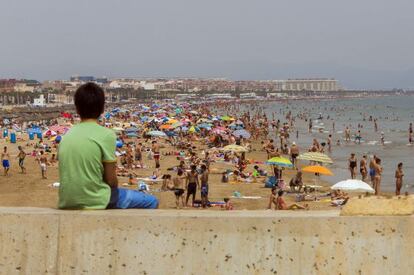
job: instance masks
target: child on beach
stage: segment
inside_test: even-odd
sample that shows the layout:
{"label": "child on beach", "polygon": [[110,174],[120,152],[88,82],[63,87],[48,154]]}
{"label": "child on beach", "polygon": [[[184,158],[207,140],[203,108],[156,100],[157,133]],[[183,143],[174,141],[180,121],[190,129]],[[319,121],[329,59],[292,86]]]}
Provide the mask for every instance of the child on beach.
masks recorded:
{"label": "child on beach", "polygon": [[3,150],[3,152],[1,156],[3,168],[4,168],[4,176],[8,176],[8,173],[10,168],[10,164],[9,160],[10,156],[7,150],[7,146],[5,146]]}

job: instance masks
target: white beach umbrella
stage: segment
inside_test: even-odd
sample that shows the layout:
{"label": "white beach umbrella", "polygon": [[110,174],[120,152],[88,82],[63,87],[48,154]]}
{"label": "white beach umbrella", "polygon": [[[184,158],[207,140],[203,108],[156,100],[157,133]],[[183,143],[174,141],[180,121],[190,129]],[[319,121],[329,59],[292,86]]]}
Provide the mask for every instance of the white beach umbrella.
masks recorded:
{"label": "white beach umbrella", "polygon": [[330,188],[333,190],[340,190],[350,192],[366,192],[373,193],[375,192],[373,188],[366,183],[360,180],[354,179],[350,179],[342,181],[341,181],[337,183]]}

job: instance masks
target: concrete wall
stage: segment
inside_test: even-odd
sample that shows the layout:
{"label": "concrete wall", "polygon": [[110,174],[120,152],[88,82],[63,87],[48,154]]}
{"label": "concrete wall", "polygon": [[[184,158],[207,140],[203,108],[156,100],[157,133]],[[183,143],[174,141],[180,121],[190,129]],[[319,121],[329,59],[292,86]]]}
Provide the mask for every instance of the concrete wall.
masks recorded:
{"label": "concrete wall", "polygon": [[242,211],[223,212],[211,211],[142,211],[138,210],[86,211],[62,211],[34,208],[0,208],[0,274],[276,274],[412,274],[414,267],[414,217],[341,217],[338,212]]}

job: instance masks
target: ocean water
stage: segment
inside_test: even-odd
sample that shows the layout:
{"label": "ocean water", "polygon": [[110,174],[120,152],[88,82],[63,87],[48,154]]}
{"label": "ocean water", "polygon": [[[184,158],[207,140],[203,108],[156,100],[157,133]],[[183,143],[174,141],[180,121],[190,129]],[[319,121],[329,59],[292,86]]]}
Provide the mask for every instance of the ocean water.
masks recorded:
{"label": "ocean water", "polygon": [[[296,141],[303,153],[311,146],[314,137],[320,142],[326,142],[329,134],[333,134],[333,148],[332,153],[327,153],[334,159],[334,164],[328,167],[336,174],[331,177],[324,177],[323,179],[333,184],[341,180],[350,178],[350,173],[348,169],[348,159],[351,153],[356,153],[358,161],[358,174],[359,172],[359,162],[363,154],[376,155],[382,160],[383,174],[381,189],[385,191],[395,191],[395,182],[394,175],[397,164],[403,161],[404,179],[403,191],[414,192],[414,146],[408,146],[408,133],[409,123],[414,121],[414,96],[390,96],[386,97],[324,100],[301,100],[278,102],[265,102],[260,106],[270,119],[274,116],[282,121],[286,121],[285,116],[290,110],[294,116],[302,113],[312,118],[314,126],[323,127],[323,134],[318,131],[308,132],[308,122],[296,118],[295,126],[299,132],[299,139],[294,131],[291,135],[291,141]],[[351,130],[351,135],[356,134],[358,128],[358,124],[362,125],[361,134],[364,142],[360,144],[351,143],[345,143],[344,136],[345,127],[349,126]],[[377,118],[378,132],[374,132],[374,122],[369,121],[369,116]],[[381,132],[384,133],[386,144],[381,146],[380,142]],[[337,139],[341,142],[341,146],[336,146]],[[335,122],[335,131],[332,127]]]}

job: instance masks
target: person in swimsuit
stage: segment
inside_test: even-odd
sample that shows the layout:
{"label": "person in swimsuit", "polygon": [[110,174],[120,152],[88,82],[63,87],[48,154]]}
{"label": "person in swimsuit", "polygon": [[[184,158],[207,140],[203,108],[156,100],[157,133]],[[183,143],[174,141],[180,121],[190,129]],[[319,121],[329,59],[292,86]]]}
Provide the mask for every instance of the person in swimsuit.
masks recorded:
{"label": "person in swimsuit", "polygon": [[199,180],[198,178],[197,167],[194,165],[191,166],[191,171],[187,173],[186,182],[187,188],[186,205],[188,205],[188,201],[190,196],[192,196],[192,206],[194,206],[195,197],[196,195],[197,187],[199,187]]}
{"label": "person in swimsuit", "polygon": [[268,208],[271,209],[272,204],[275,204],[275,210],[287,210],[304,209],[308,209],[308,205],[302,206],[298,204],[295,203],[290,205],[287,205],[283,198],[284,191],[283,190],[279,190],[277,193],[278,194],[276,198],[276,194],[276,188],[272,188],[272,193],[270,197],[269,206]]}
{"label": "person in swimsuit", "polygon": [[377,158],[376,157],[374,168],[375,169],[374,184],[375,195],[379,195],[380,193],[381,176],[383,171],[383,169],[381,165],[381,159]]}
{"label": "person in swimsuit", "polygon": [[142,155],[142,143],[138,143],[138,144],[135,149],[135,161],[139,163],[140,167],[140,168],[144,168],[143,160]]}
{"label": "person in swimsuit", "polygon": [[209,186],[208,181],[209,175],[207,167],[205,164],[201,165],[201,178],[200,176],[201,184],[201,199],[202,207],[204,208],[207,206],[208,202],[208,198]]}
{"label": "person in swimsuit", "polygon": [[395,172],[396,184],[396,189],[395,193],[398,197],[400,194],[400,193],[403,183],[403,178],[404,174],[402,169],[403,167],[403,163],[399,163]]}
{"label": "person in swimsuit", "polygon": [[153,141],[152,144],[152,150],[155,162],[155,168],[159,169],[160,167],[160,148],[157,142],[158,141]]}
{"label": "person in swimsuit", "polygon": [[47,157],[45,155],[43,150],[41,151],[40,152],[40,156],[38,160],[40,165],[42,177],[42,179],[47,179],[47,172],[46,174],[47,168]]}
{"label": "person in swimsuit", "polygon": [[3,152],[1,156],[3,168],[4,168],[4,176],[8,176],[8,173],[10,168],[10,164],[9,160],[10,156],[7,150],[7,146],[5,146],[3,150]]}
{"label": "person in swimsuit", "polygon": [[26,173],[26,168],[24,166],[24,162],[26,155],[26,154],[21,146],[18,146],[19,153],[17,157],[18,157],[18,160],[19,166],[21,169],[21,173],[24,174]]}
{"label": "person in swimsuit", "polygon": [[367,178],[367,165],[366,167],[367,163],[367,156],[365,155],[363,155],[363,157],[360,162],[360,173],[362,178],[363,179],[361,180],[365,182]]}
{"label": "person in swimsuit", "polygon": [[176,176],[173,179],[174,186],[175,190],[174,192],[176,199],[176,205],[177,209],[181,208],[179,206],[181,200],[182,207],[186,207],[185,200],[184,202],[185,184],[185,179],[186,177],[182,169],[179,169]]}
{"label": "person in swimsuit", "polygon": [[375,174],[375,166],[376,156],[374,155],[371,159],[369,165],[369,174],[371,179],[371,183],[374,188]]}
{"label": "person in swimsuit", "polygon": [[357,161],[356,156],[355,158],[355,153],[351,153],[351,155],[349,159],[349,168],[351,175],[351,179],[355,179],[356,175]]}

